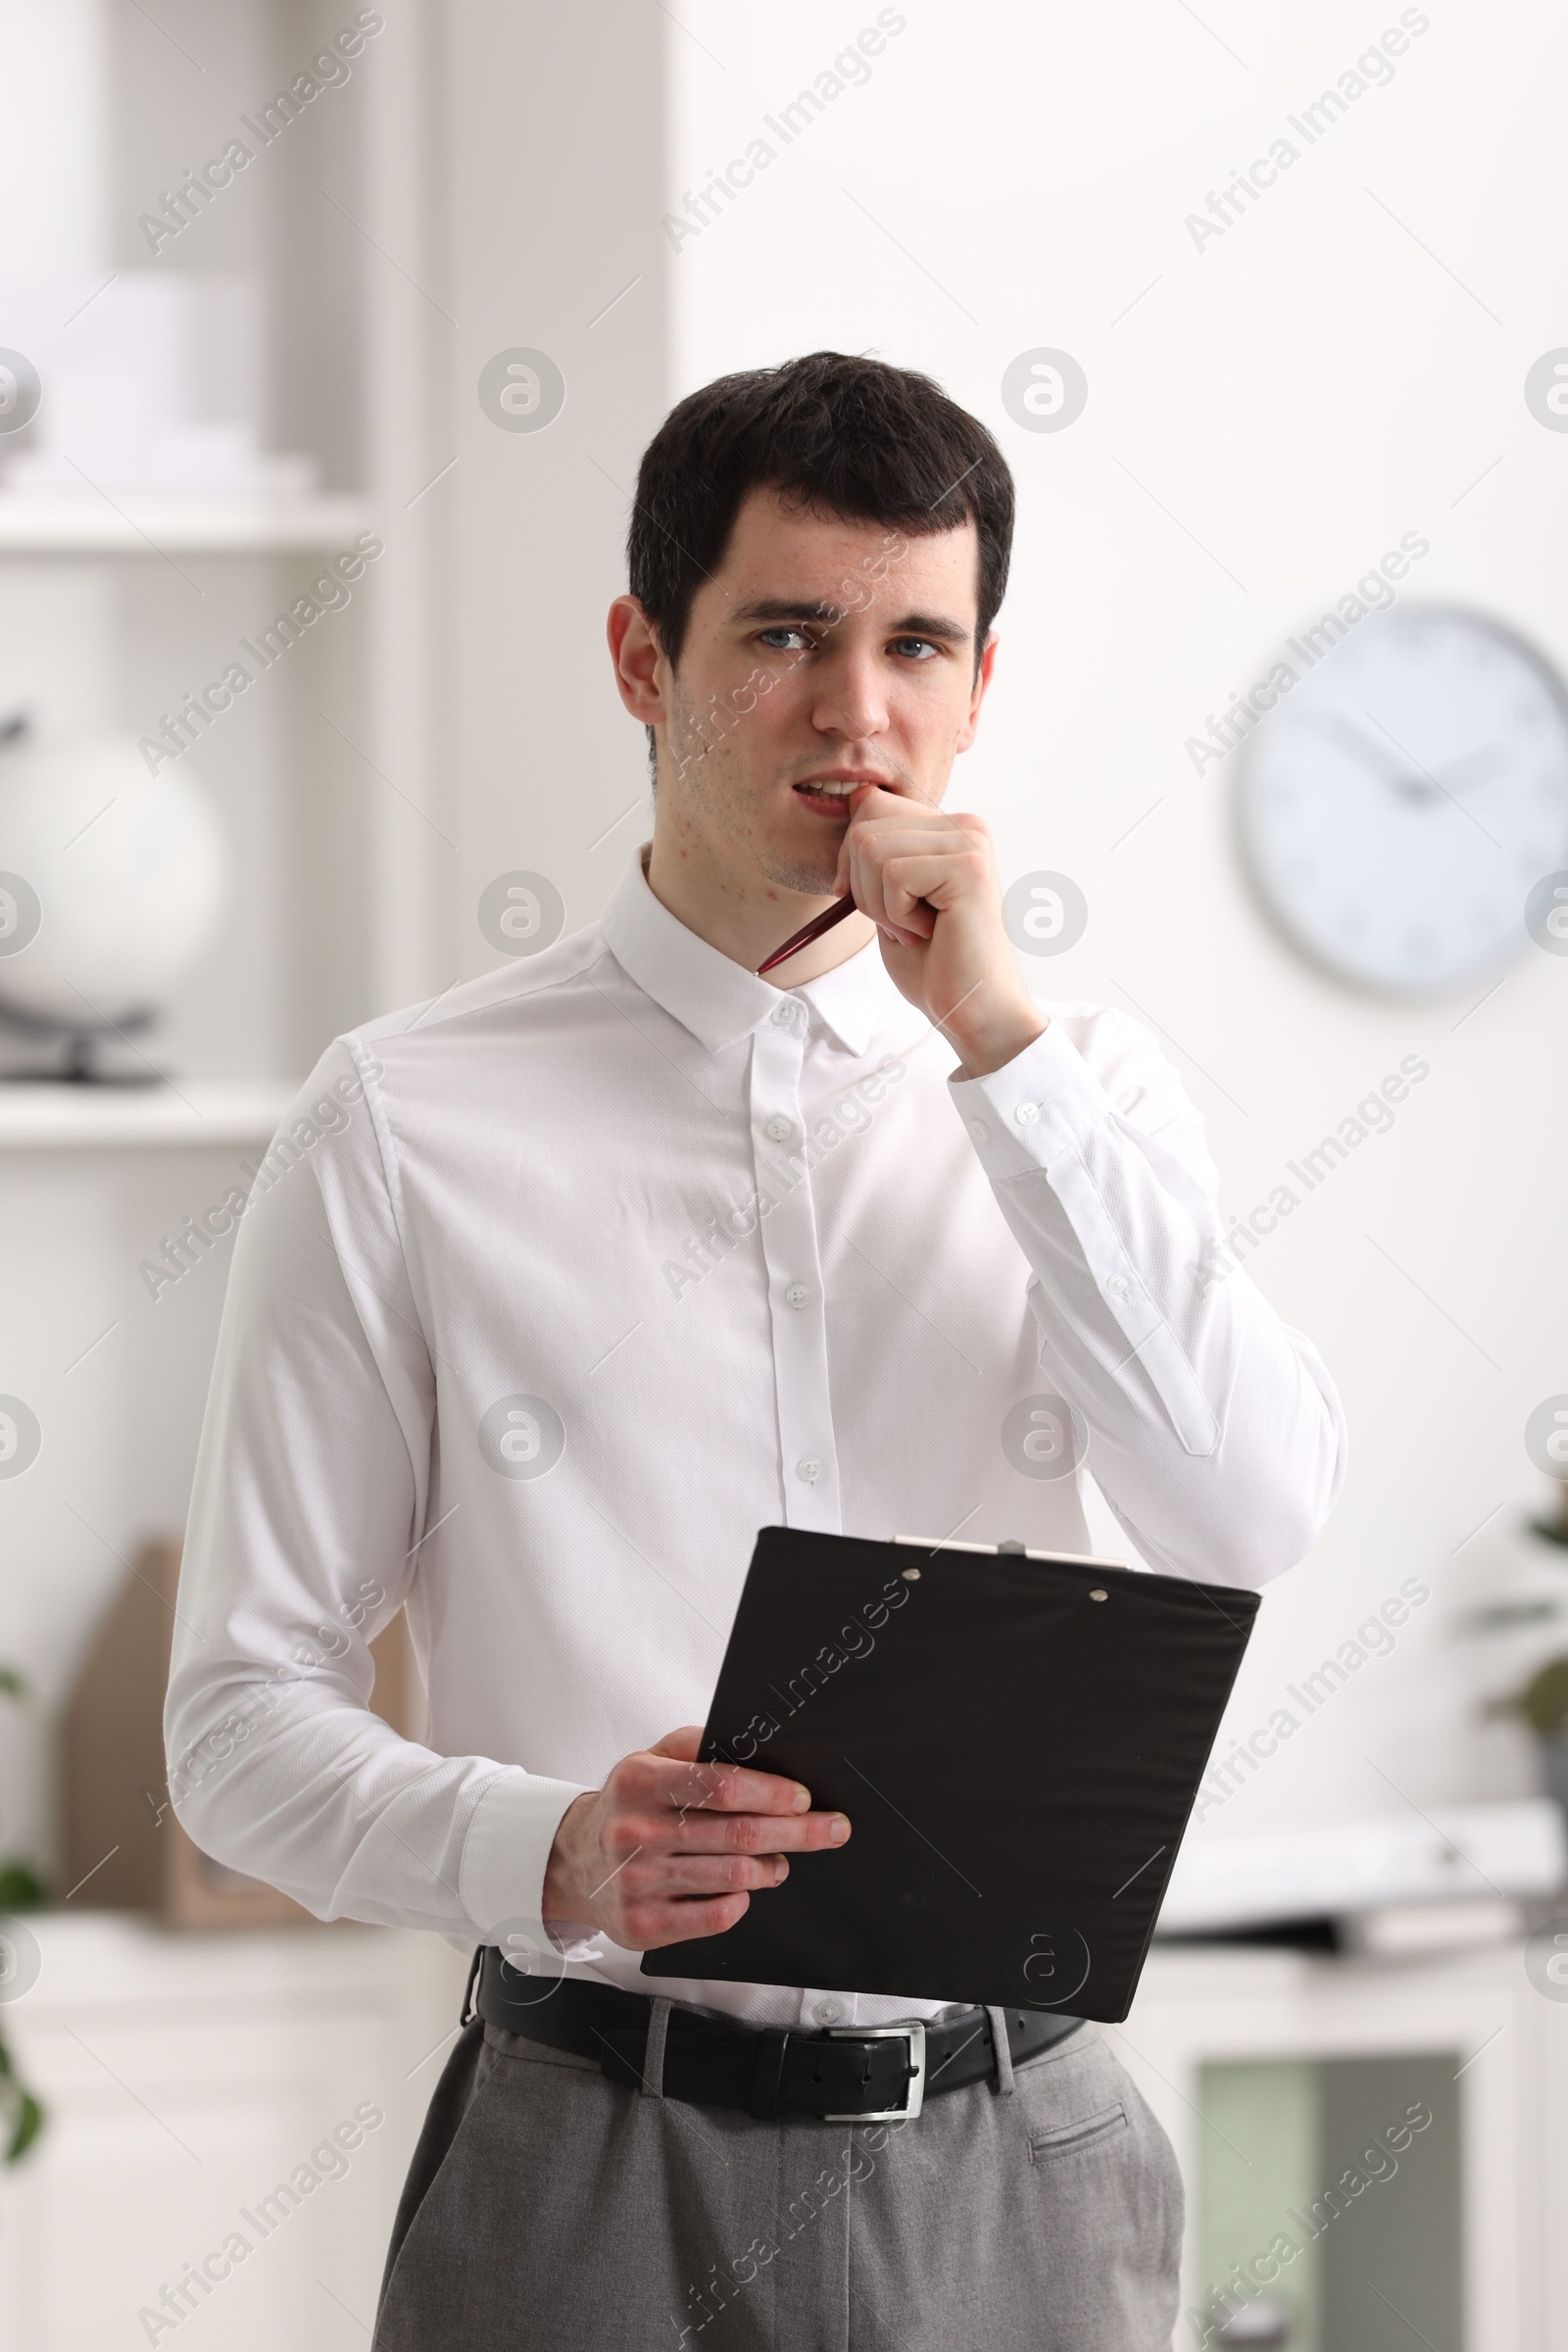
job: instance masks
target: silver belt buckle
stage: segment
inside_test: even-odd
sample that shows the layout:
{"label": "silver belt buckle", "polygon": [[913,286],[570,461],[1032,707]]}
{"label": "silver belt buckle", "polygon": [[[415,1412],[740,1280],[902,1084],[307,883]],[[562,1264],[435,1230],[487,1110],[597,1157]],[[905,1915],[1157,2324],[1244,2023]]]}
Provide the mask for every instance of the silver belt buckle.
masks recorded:
{"label": "silver belt buckle", "polygon": [[821,2120],[859,2123],[911,2119],[921,2114],[926,2077],[926,2028],[923,2021],[911,2021],[904,2024],[873,2027],[850,2026],[827,2029],[827,2037],[863,2040],[886,2038],[904,2039],[907,2043],[909,2068],[904,2106],[850,2115],[825,2115]]}

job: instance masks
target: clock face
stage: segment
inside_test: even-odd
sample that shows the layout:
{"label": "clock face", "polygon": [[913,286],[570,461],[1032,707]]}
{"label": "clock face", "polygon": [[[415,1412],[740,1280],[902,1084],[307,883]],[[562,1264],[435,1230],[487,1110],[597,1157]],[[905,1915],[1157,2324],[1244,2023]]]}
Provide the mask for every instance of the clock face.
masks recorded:
{"label": "clock face", "polygon": [[1319,660],[1259,722],[1248,746],[1240,810],[1244,854],[1267,906],[1296,945],[1330,970],[1372,988],[1423,994],[1457,987],[1494,970],[1528,943],[1523,911],[1530,891],[1545,874],[1568,867],[1568,699],[1550,667],[1502,626],[1454,609],[1409,608],[1370,616]]}

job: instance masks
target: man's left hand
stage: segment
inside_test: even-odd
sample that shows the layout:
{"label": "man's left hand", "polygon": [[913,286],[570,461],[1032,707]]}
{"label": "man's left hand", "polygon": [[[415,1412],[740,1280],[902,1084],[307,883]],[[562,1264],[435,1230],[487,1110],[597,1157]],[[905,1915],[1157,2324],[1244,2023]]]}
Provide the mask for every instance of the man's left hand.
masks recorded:
{"label": "man's left hand", "polygon": [[853,817],[841,848],[835,891],[852,890],[858,907],[878,925],[885,967],[901,992],[939,1027],[958,1054],[966,1077],[980,1077],[1005,1065],[1041,1034],[1049,1023],[1022,984],[1003,920],[1002,897],[988,825],[978,815],[950,812],[868,784],[852,796]]}

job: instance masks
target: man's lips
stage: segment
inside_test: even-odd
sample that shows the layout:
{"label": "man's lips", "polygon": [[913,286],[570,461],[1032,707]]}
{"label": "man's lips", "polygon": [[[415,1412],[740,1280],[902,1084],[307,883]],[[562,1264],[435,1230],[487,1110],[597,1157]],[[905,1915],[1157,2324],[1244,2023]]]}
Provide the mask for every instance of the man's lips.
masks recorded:
{"label": "man's lips", "polygon": [[900,788],[888,777],[856,771],[830,771],[825,774],[798,780],[792,790],[814,809],[824,814],[849,816],[855,792],[869,785],[896,793]]}

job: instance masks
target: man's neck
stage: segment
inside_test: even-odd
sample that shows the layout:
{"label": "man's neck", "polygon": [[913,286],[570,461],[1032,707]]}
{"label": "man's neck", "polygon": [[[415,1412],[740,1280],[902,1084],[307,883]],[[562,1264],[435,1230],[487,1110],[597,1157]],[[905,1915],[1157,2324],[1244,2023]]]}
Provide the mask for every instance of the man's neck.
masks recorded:
{"label": "man's neck", "polygon": [[[652,846],[644,855],[644,873],[655,896],[678,921],[724,956],[753,972],[782,942],[835,903],[831,894],[802,893],[768,882],[760,873],[719,860],[705,843],[688,838],[676,844],[657,822]],[[786,990],[813,979],[849,960],[876,937],[870,919],[857,912],[767,976],[768,984]]]}

